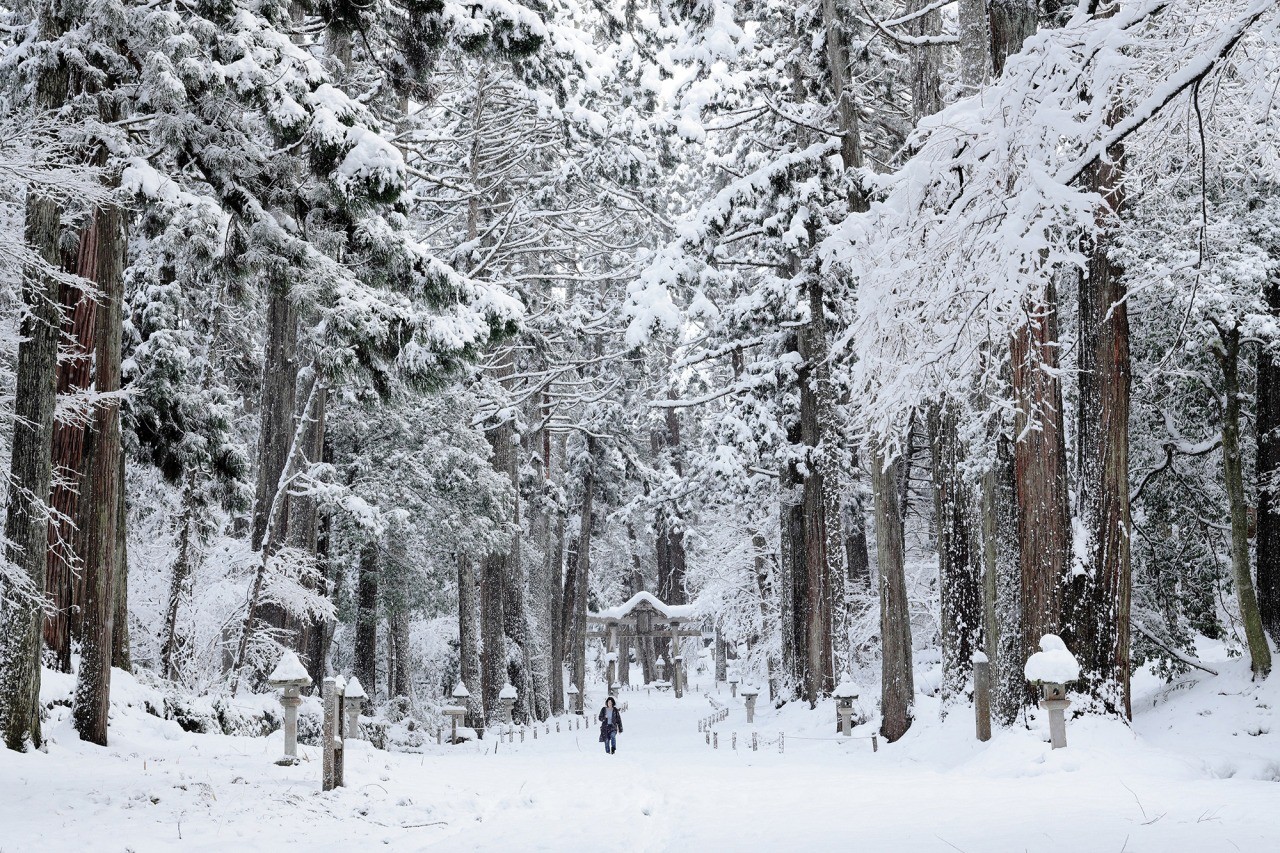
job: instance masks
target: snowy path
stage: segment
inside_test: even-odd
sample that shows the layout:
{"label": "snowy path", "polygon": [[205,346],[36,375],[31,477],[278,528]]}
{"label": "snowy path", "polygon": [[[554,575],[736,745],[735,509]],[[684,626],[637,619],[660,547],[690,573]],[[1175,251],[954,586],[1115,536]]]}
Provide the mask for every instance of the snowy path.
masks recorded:
{"label": "snowy path", "polygon": [[1161,711],[1141,737],[1119,724],[1089,721],[1071,727],[1071,748],[1053,754],[1034,731],[1010,729],[985,746],[975,743],[966,714],[918,726],[907,740],[873,754],[868,741],[801,740],[801,736],[830,738],[827,714],[790,706],[761,713],[758,729],[769,742],[787,730],[786,751],[729,748],[729,731],[747,732],[738,703],[720,726],[720,750],[712,750],[697,731],[697,719],[711,711],[706,697],[631,694],[617,755],[604,755],[593,726],[497,747],[468,745],[417,755],[385,753],[350,741],[346,789],[322,795],[315,748],[300,750],[311,760],[292,768],[275,767],[280,739],[185,735],[175,725],[133,710],[113,720],[113,746],[105,750],[80,744],[63,720],[49,727],[55,738],[48,755],[0,754],[0,850],[277,850],[302,841],[310,849],[638,851],[719,850],[1005,851],[1047,849],[1065,840],[1069,849],[1087,851],[1259,851],[1279,848],[1280,750],[1270,732],[1196,744],[1197,758],[1173,749],[1190,738],[1209,707],[1244,719],[1247,707],[1269,720],[1271,696],[1224,694],[1212,684],[1179,693],[1177,711]]}

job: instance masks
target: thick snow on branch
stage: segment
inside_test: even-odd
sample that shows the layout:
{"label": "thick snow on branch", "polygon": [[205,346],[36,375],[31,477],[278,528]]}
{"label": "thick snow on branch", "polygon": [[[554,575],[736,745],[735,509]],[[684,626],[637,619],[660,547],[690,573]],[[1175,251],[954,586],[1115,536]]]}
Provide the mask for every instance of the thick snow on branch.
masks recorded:
{"label": "thick snow on branch", "polygon": [[1234,63],[1232,52],[1242,40],[1275,28],[1276,0],[1224,0],[1210,4],[1149,0],[1124,7],[1113,18],[1093,19],[1080,12],[1067,26],[1031,37],[997,84],[923,122],[909,147],[916,152],[896,173],[882,181],[881,192],[867,213],[851,215],[820,247],[829,269],[853,274],[858,282],[858,314],[835,348],[835,357],[849,362],[851,387],[863,398],[864,429],[893,445],[912,411],[949,392],[965,398],[991,377],[1005,354],[1011,331],[1039,320],[1034,310],[1065,267],[1083,267],[1082,240],[1109,224],[1101,199],[1079,180],[1092,163],[1183,96],[1196,83],[1232,65],[1232,73],[1247,73],[1251,65]]}

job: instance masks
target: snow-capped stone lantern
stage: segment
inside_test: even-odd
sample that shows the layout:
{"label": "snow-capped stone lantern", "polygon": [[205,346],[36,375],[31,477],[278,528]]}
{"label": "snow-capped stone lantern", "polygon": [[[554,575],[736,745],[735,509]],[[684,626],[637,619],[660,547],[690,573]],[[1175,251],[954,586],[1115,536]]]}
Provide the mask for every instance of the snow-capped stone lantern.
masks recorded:
{"label": "snow-capped stone lantern", "polygon": [[284,713],[284,755],[276,763],[283,766],[289,766],[297,763],[297,731],[298,709],[301,703],[300,689],[312,686],[311,677],[295,652],[287,650],[267,679],[270,687],[284,690],[280,700]]}
{"label": "snow-capped stone lantern", "polygon": [[732,697],[736,697],[738,686],[741,680],[739,675],[735,672],[731,671],[728,675],[727,680],[730,685]]}
{"label": "snow-capped stone lantern", "polygon": [[1040,640],[1040,651],[1031,655],[1026,664],[1024,671],[1027,681],[1040,684],[1043,697],[1040,706],[1049,712],[1050,736],[1052,749],[1062,748],[1066,746],[1064,711],[1071,703],[1066,697],[1066,684],[1076,681],[1080,676],[1080,665],[1058,635],[1046,634]]}
{"label": "snow-capped stone lantern", "polygon": [[355,739],[360,739],[358,726],[360,715],[364,702],[368,697],[357,678],[353,676],[347,683],[343,706],[346,717],[346,736]]}
{"label": "snow-capped stone lantern", "polygon": [[622,690],[622,686],[620,682],[614,681],[610,686],[610,695],[615,698],[615,703],[619,702]]}
{"label": "snow-capped stone lantern", "polygon": [[846,678],[841,680],[832,694],[837,701],[837,709],[839,729],[843,736],[848,737],[852,736],[852,719],[854,708],[854,704],[858,697],[858,691],[855,685]]}
{"label": "snow-capped stone lantern", "polygon": [[664,657],[659,656],[655,662],[657,678],[658,682],[662,682],[664,679],[664,672],[666,664]]}
{"label": "snow-capped stone lantern", "polygon": [[576,684],[571,683],[566,691],[569,697],[569,702],[572,714],[583,715],[583,696]]}
{"label": "snow-capped stone lantern", "polygon": [[759,694],[759,688],[749,684],[744,684],[742,688],[742,694],[745,704],[746,722],[751,725],[754,721],[755,702]]}
{"label": "snow-capped stone lantern", "polygon": [[518,698],[518,693],[515,687],[507,682],[500,691],[498,698],[501,706],[502,722],[508,725],[513,724],[513,712],[515,704]]}
{"label": "snow-capped stone lantern", "polygon": [[470,697],[470,693],[463,682],[459,681],[452,691],[452,697],[454,704],[443,708],[442,713],[451,719],[451,730],[450,743],[454,744],[458,743],[458,731],[459,723],[467,714],[466,702]]}

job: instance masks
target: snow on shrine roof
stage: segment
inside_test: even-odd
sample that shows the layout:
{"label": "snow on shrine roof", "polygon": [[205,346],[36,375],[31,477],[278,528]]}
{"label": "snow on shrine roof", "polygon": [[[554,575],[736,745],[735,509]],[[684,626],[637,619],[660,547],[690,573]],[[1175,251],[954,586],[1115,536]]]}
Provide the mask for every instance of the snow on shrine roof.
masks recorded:
{"label": "snow on shrine roof", "polygon": [[642,591],[635,594],[623,604],[613,607],[604,609],[597,613],[588,615],[603,620],[617,620],[627,617],[639,606],[646,605],[656,611],[662,616],[670,620],[692,620],[696,618],[693,605],[667,605],[648,592]]}

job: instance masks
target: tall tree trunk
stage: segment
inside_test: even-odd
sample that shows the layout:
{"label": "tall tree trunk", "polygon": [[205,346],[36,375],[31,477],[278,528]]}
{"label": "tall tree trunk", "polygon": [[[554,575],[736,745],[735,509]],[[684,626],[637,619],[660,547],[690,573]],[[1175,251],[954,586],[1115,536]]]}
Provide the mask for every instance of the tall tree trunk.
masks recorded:
{"label": "tall tree trunk", "polygon": [[[502,563],[502,624],[506,641],[512,644],[509,659],[505,661],[504,683],[510,682],[517,690],[516,719],[527,719],[533,716],[535,705],[535,688],[533,678],[533,639],[526,590],[527,586],[522,558],[522,510],[519,489],[519,451],[521,447],[513,415],[505,415],[501,422],[487,431],[486,435],[493,452],[492,466],[507,478],[512,490],[511,539],[505,551],[500,556]],[[492,374],[510,391],[508,378],[515,372],[514,352],[509,348],[500,357]],[[491,709],[498,708],[495,695]]]}
{"label": "tall tree trunk", "polygon": [[282,542],[286,523],[285,515],[288,484],[300,469],[303,456],[303,438],[308,418],[314,417],[315,409],[321,396],[327,392],[327,386],[312,371],[303,417],[295,427],[289,444],[285,462],[267,516],[267,521],[261,549],[257,553],[257,564],[250,587],[240,639],[232,663],[231,695],[236,696],[256,628],[260,607],[271,558]]}
{"label": "tall tree trunk", "polygon": [[178,549],[171,571],[169,597],[163,631],[160,655],[163,675],[168,679],[176,680],[179,674],[176,662],[180,655],[178,624],[179,612],[183,602],[189,597],[191,578],[194,568],[194,491],[196,487],[196,472],[190,469],[184,476],[181,513],[179,517]]}
{"label": "tall tree trunk", "polygon": [[360,551],[357,590],[357,607],[353,672],[372,701],[377,698],[377,637],[380,618],[380,598],[379,591],[383,561],[380,554],[378,541],[371,538],[362,544]]}
{"label": "tall tree trunk", "polygon": [[411,615],[409,584],[412,569],[402,528],[398,522],[393,524],[387,544],[388,557],[386,561],[387,571],[383,586],[383,608],[387,615],[389,657],[387,671],[387,698],[406,697],[411,694],[410,685],[409,650]]}
{"label": "tall tree trunk", "polygon": [[1012,442],[997,423],[990,433],[996,445],[995,464],[983,476],[982,497],[984,571],[983,592],[985,650],[990,662],[994,689],[992,706],[997,722],[1011,726],[1022,706],[1025,693],[1022,652],[1021,577],[1018,535],[1018,518]]}
{"label": "tall tree trunk", "polygon": [[[1130,404],[1130,365],[1126,286],[1121,268],[1111,259],[1113,219],[1123,211],[1123,147],[1113,146],[1092,170],[1091,184],[1106,208],[1098,213],[1098,234],[1089,248],[1089,273],[1078,280],[1078,391],[1076,437],[1077,460],[1077,522],[1087,536],[1082,565],[1072,567],[1066,610],[1068,640],[1081,663],[1084,685],[1106,712],[1131,717],[1129,635],[1131,586],[1128,427]],[[1114,110],[1109,123],[1114,124],[1118,117]]]}
{"label": "tall tree trunk", "polygon": [[961,95],[965,96],[974,94],[988,81],[991,71],[990,49],[991,33],[987,10],[987,0],[959,0],[957,10],[959,29],[959,74],[962,86]]}
{"label": "tall tree trunk", "polygon": [[[805,562],[805,519],[802,503],[802,480],[797,462],[788,458],[781,467],[779,492],[780,570],[781,587],[780,593],[783,670],[788,695],[795,697],[803,696],[807,679],[806,672],[808,657],[805,605],[808,598],[809,578]],[[786,424],[788,443],[793,448],[800,444],[800,425],[798,419]]]}
{"label": "tall tree trunk", "polygon": [[[49,503],[55,516],[50,519],[46,579],[46,588],[51,609],[44,622],[44,640],[59,670],[71,672],[71,640],[77,638],[81,608],[82,548],[87,519],[81,509],[81,485],[88,486],[85,447],[87,424],[77,417],[65,420],[55,420],[53,438],[53,486]],[[61,396],[87,392],[91,387],[97,302],[79,289],[63,282],[60,286],[63,309],[63,328],[71,343],[71,352],[60,359],[57,369],[57,394]],[[97,260],[98,220],[94,216],[81,232],[77,256],[71,267],[76,274],[90,281],[97,281]]]}
{"label": "tall tree trunk", "polygon": [[1248,537],[1248,510],[1244,489],[1243,463],[1240,444],[1240,403],[1239,360],[1241,331],[1237,324],[1229,328],[1219,327],[1220,344],[1215,353],[1222,368],[1224,405],[1222,431],[1222,447],[1225,482],[1230,512],[1231,530],[1231,558],[1234,583],[1250,656],[1252,671],[1255,679],[1265,678],[1271,670],[1271,656],[1251,575]]}
{"label": "tall tree trunk", "polygon": [[554,514],[553,524],[554,532],[548,555],[548,572],[551,588],[549,621],[551,642],[550,647],[549,681],[550,709],[552,714],[563,713],[565,692],[564,677],[565,643],[566,630],[563,618],[564,602],[567,596],[565,574],[565,552],[566,521],[564,512],[558,511]]}
{"label": "tall tree trunk", "polygon": [[[96,403],[92,431],[89,438],[93,443],[92,472],[87,534],[90,547],[84,555],[85,580],[84,625],[73,712],[74,724],[81,738],[105,746],[107,741],[117,576],[121,437],[120,406],[118,398]],[[95,389],[98,395],[115,394],[120,390],[124,275],[127,236],[123,209],[107,205],[96,212],[98,235],[97,285],[100,292],[95,331]]]}
{"label": "tall tree trunk", "polygon": [[595,485],[594,466],[598,448],[596,438],[588,436],[586,442],[586,463],[583,475],[583,487],[579,533],[568,555],[562,614],[565,638],[565,654],[571,665],[571,683],[579,690],[583,690],[586,671],[586,617],[593,525],[592,521]]}
{"label": "tall tree trunk", "polygon": [[112,657],[113,667],[133,673],[130,641],[128,595],[128,582],[129,572],[127,542],[127,515],[125,459],[123,451],[119,456],[119,471],[117,487],[118,503],[116,523],[116,569],[115,614],[113,626]]}
{"label": "tall tree trunk", "polygon": [[1038,25],[1038,5],[1036,0],[988,0],[987,4],[990,32],[990,54],[993,74],[997,78],[1002,75],[1008,57],[1020,52],[1026,39],[1035,33]]}
{"label": "tall tree trunk", "polygon": [[[912,107],[916,121],[942,110],[940,46],[931,44],[912,46]],[[920,15],[908,24],[909,34],[918,37],[938,36],[942,30],[941,10],[936,9],[929,12],[923,12],[930,4],[931,0],[908,0],[905,11],[909,14],[915,13]]]}
{"label": "tall tree trunk", "polygon": [[504,609],[504,590],[507,556],[503,552],[486,555],[481,562],[480,601],[482,650],[481,691],[486,723],[497,720],[499,709],[498,696],[507,679],[507,658]]}
{"label": "tall tree trunk", "polygon": [[[320,530],[320,516],[318,502],[314,496],[289,496],[287,510],[289,515],[285,531],[289,545],[317,559]],[[302,457],[301,468],[305,469],[322,461],[325,450],[325,438],[328,404],[328,390],[322,387],[317,393],[310,414],[298,411],[297,418],[302,427]],[[285,619],[285,626],[293,631],[293,648],[304,660],[308,660],[315,644],[313,639],[314,633],[326,631],[326,621],[323,617],[307,615]],[[316,576],[307,582],[307,588],[322,594],[325,586],[322,572],[317,572]],[[393,545],[400,540],[392,539]]]}
{"label": "tall tree trunk", "polygon": [[[1062,590],[1070,570],[1071,542],[1062,401],[1058,356],[1060,350],[1055,296],[1051,286],[1041,302],[1028,307],[1026,323],[1015,331],[1011,342],[1012,379],[1016,402],[1014,464],[1017,502],[1021,585],[1022,645],[1018,658],[1008,663],[1021,669],[1028,655],[1036,649],[1043,634],[1060,634]],[[1025,695],[1028,701],[1032,698],[1029,687]]]}
{"label": "tall tree trunk", "polygon": [[[1257,467],[1256,477],[1258,494],[1256,559],[1257,591],[1261,619],[1273,642],[1280,644],[1280,356],[1272,346],[1262,345],[1258,355],[1256,402]],[[1280,256],[1272,255],[1277,263],[1266,285],[1265,293],[1271,317],[1280,318]]]}
{"label": "tall tree trunk", "polygon": [[[0,589],[0,707],[0,725],[8,748],[21,751],[42,744],[39,714],[41,614],[45,584],[48,513],[45,504],[51,485],[51,447],[54,418],[60,317],[58,280],[41,270],[28,270],[23,276],[22,295],[25,308],[19,331],[10,476],[5,526],[5,557],[15,573],[29,582],[4,581]],[[51,266],[57,266],[61,210],[53,200],[32,194],[26,204],[24,239]],[[62,65],[43,73],[37,85],[37,108],[57,108],[65,101],[67,88],[66,67]]]}
{"label": "tall tree trunk", "polygon": [[944,714],[948,704],[963,698],[972,668],[972,654],[981,648],[983,631],[982,594],[983,556],[978,542],[970,488],[962,472],[964,454],[958,433],[957,416],[945,402],[931,411],[928,419],[934,486],[936,535],[938,556],[943,668],[942,697]]}
{"label": "tall tree trunk", "polygon": [[[251,545],[254,551],[263,551],[276,493],[294,440],[298,373],[297,343],[298,315],[286,284],[272,281],[268,295],[267,335],[260,401],[260,427],[256,492],[252,523]],[[286,541],[288,509],[285,495],[286,506],[280,529],[274,531],[278,542]]]}
{"label": "tall tree trunk", "polygon": [[464,553],[457,556],[458,584],[460,678],[470,694],[467,706],[466,725],[481,730],[484,724],[484,709],[481,688],[481,674],[479,596],[474,569],[470,559]]}
{"label": "tall tree trunk", "polygon": [[888,463],[876,452],[872,454],[872,481],[876,518],[877,551],[880,580],[880,623],[883,646],[881,708],[881,734],[892,743],[904,735],[911,725],[914,688],[911,629],[905,578],[905,543],[898,487],[901,475],[902,460],[898,458]]}

